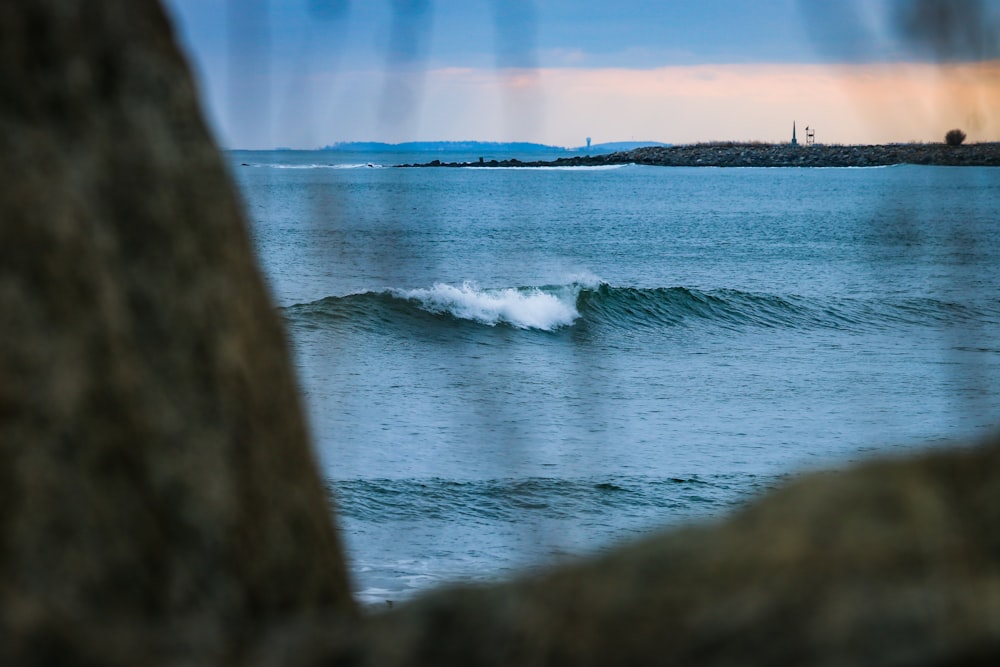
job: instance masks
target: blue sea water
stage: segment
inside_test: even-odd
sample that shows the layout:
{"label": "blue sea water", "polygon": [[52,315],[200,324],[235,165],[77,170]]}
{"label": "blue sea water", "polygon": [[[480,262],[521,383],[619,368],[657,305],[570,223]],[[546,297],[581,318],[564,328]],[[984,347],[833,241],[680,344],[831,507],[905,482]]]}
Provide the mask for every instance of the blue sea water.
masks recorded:
{"label": "blue sea water", "polygon": [[227,157],[245,199],[257,251],[289,330],[321,464],[336,501],[357,596],[366,603],[403,599],[428,587],[455,580],[490,580],[594,551],[664,526],[719,516],[797,472],[974,437],[995,428],[1000,405],[1000,169],[901,166],[865,169],[735,169],[628,167],[547,169],[389,168],[398,163],[479,160],[477,155],[350,154],[330,152],[231,152]]}

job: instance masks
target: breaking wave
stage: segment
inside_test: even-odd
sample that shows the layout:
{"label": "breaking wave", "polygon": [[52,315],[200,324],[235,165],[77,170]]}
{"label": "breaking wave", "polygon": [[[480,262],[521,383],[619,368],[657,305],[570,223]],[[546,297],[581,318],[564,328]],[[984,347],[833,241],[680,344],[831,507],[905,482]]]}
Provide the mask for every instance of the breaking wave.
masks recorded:
{"label": "breaking wave", "polygon": [[729,289],[705,291],[681,286],[656,288],[615,287],[606,283],[581,281],[562,285],[494,288],[485,288],[469,281],[458,285],[439,283],[429,288],[387,290],[329,297],[307,304],[294,305],[285,309],[286,316],[303,326],[320,326],[324,320],[350,320],[354,325],[375,328],[395,323],[401,318],[441,321],[464,321],[486,326],[550,332],[576,326],[595,326],[634,329],[695,326],[726,329],[763,328],[813,329],[820,328],[865,331],[878,331],[902,325],[940,327],[963,322],[1000,323],[1000,299],[980,308],[931,298],[912,299],[870,299],[848,298],[821,299],[791,295],[761,294]]}
{"label": "breaking wave", "polygon": [[348,164],[316,163],[307,164],[273,163],[252,163],[244,162],[240,165],[244,167],[299,170],[326,169],[342,170],[351,169],[384,168],[385,165],[374,163],[352,163]]}

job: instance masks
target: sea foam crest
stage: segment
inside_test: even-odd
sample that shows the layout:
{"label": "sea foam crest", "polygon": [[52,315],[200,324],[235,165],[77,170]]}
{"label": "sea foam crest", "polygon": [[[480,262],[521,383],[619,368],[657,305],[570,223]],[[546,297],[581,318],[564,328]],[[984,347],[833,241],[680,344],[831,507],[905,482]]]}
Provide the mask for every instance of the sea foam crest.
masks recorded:
{"label": "sea foam crest", "polygon": [[518,288],[484,289],[472,282],[465,282],[459,287],[439,282],[429,289],[416,289],[395,292],[396,296],[417,302],[423,309],[437,313],[448,313],[455,317],[490,325],[504,323],[517,328],[549,331],[572,324],[580,315],[576,308],[576,300],[580,288],[576,286],[546,290],[538,288]]}

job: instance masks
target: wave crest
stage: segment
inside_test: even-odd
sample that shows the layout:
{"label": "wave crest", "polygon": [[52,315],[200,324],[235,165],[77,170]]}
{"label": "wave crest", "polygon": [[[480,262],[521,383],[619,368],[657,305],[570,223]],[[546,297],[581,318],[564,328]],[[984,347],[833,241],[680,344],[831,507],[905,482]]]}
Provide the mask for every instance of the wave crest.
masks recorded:
{"label": "wave crest", "polygon": [[285,308],[285,313],[300,326],[315,327],[324,319],[348,320],[355,326],[376,330],[388,323],[417,319],[417,326],[424,326],[429,318],[443,324],[457,320],[490,326],[504,325],[518,329],[550,332],[574,326],[594,327],[632,331],[693,326],[704,332],[741,330],[747,328],[784,329],[834,329],[859,332],[880,331],[902,326],[952,326],[965,322],[1000,323],[1000,302],[973,307],[930,298],[891,299],[877,297],[866,299],[763,294],[727,289],[706,291],[685,287],[640,288],[614,287],[593,276],[581,276],[564,285],[533,287],[483,288],[471,281],[457,285],[438,283],[429,288],[388,290],[333,297]]}
{"label": "wave crest", "polygon": [[241,166],[248,167],[278,169],[300,170],[329,169],[341,170],[350,169],[384,168],[385,165],[373,163],[345,163],[341,164],[333,163],[309,163],[305,164],[289,163],[241,163]]}
{"label": "wave crest", "polygon": [[442,283],[435,284],[431,289],[398,290],[390,292],[395,296],[414,302],[426,311],[439,314],[449,314],[457,318],[469,320],[492,326],[503,323],[517,328],[550,331],[570,325],[580,316],[576,303],[581,287],[575,284],[567,287],[544,290],[540,288],[520,288],[484,289],[471,282],[465,282],[459,287]]}

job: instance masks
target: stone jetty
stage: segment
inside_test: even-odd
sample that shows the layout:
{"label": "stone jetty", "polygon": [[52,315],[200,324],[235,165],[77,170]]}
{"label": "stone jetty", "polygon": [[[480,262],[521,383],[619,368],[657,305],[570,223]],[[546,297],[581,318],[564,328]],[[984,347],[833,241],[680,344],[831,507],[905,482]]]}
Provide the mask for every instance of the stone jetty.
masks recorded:
{"label": "stone jetty", "polygon": [[399,165],[405,167],[474,167],[478,168],[515,167],[594,166],[633,164],[661,166],[708,167],[867,167],[906,164],[946,166],[1000,166],[1000,143],[980,143],[958,146],[950,146],[942,143],[865,145],[803,145],[722,142],[673,146],[653,146],[601,155],[564,157],[549,161],[491,160],[476,162],[444,162],[437,160],[422,164]]}

